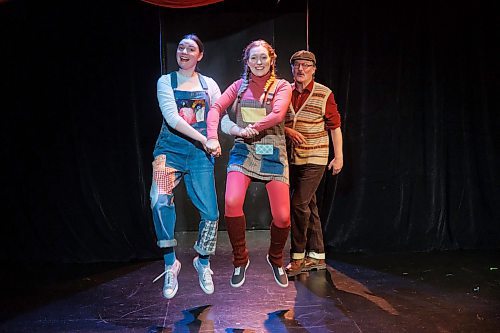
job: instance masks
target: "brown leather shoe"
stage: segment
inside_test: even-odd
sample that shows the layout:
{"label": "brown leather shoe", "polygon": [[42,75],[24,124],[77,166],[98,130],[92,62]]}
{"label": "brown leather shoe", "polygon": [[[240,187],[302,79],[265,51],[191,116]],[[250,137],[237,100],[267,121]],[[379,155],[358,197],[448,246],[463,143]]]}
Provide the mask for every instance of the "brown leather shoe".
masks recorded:
{"label": "brown leather shoe", "polygon": [[297,275],[301,273],[302,272],[304,268],[305,260],[303,259],[292,259],[288,265],[286,266],[285,270],[288,277],[292,277]]}
{"label": "brown leather shoe", "polygon": [[307,257],[306,257],[304,262],[304,266],[302,270],[304,272],[316,270],[322,270],[326,269],[326,264],[324,259],[318,259]]}

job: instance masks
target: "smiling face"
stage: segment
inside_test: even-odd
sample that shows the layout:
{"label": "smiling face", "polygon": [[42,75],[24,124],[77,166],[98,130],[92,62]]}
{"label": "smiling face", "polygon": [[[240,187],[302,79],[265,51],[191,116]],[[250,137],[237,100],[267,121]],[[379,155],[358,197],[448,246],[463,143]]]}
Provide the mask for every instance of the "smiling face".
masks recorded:
{"label": "smiling face", "polygon": [[253,75],[261,77],[268,73],[273,62],[268,51],[265,47],[260,45],[253,47],[249,50],[247,64],[251,71]]}
{"label": "smiling face", "polygon": [[182,39],[179,43],[177,48],[176,57],[177,62],[180,68],[185,70],[193,68],[196,68],[197,63],[203,58],[203,52],[200,52],[198,45],[194,40],[188,39]]}

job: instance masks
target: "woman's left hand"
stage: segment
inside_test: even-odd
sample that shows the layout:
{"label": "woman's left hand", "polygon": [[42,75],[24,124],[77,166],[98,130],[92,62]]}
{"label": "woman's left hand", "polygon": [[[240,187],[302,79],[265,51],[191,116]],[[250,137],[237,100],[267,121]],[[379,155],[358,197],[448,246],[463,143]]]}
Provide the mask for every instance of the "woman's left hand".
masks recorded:
{"label": "woman's left hand", "polygon": [[216,139],[208,139],[204,145],[207,152],[211,154],[213,156],[217,157],[221,155],[221,149],[219,141]]}

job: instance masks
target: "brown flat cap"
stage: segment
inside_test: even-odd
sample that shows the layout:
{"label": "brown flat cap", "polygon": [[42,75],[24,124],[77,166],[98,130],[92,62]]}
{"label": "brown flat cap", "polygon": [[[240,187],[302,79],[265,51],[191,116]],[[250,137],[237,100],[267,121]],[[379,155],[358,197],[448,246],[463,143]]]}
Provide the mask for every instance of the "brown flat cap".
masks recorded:
{"label": "brown flat cap", "polygon": [[314,53],[305,50],[301,50],[296,52],[291,56],[290,60],[290,64],[292,64],[297,60],[304,60],[311,61],[315,64],[314,65],[316,64],[316,59]]}

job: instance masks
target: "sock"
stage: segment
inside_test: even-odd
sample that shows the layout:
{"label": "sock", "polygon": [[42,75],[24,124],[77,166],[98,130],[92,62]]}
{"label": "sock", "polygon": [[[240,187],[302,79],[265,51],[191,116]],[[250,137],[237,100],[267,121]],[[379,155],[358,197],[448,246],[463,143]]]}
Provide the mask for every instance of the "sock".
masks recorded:
{"label": "sock", "polygon": [[209,264],[210,255],[201,255],[197,256],[199,257],[199,261],[202,265],[206,265],[205,266]]}
{"label": "sock", "polygon": [[175,252],[172,246],[167,248],[162,248],[163,252],[164,255],[163,255],[166,267],[167,266],[173,265],[176,259]]}

